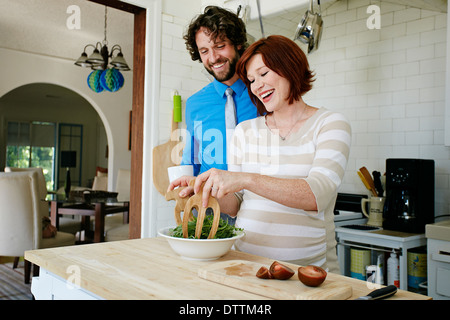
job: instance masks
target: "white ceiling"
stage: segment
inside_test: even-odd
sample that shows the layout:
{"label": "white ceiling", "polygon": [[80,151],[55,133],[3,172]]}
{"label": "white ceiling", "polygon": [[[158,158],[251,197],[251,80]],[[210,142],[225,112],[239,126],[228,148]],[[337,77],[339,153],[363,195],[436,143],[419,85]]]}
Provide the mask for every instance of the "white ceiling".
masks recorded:
{"label": "white ceiling", "polygon": [[[231,9],[236,9],[240,4],[244,7],[248,5],[250,8],[250,19],[253,20],[258,19],[258,9],[257,1],[259,1],[259,5],[262,17],[264,17],[288,14],[296,10],[309,8],[310,4],[310,0],[203,0],[204,5],[209,3],[221,5]],[[381,2],[386,2],[408,6],[432,11],[447,12],[447,0],[367,0],[362,3],[373,4],[378,4]],[[320,0],[321,6],[329,7],[331,5],[336,2],[341,2],[347,0]],[[318,0],[313,0],[314,8],[315,10],[317,7]]]}
{"label": "white ceiling", "polygon": [[[0,0],[0,47],[75,61],[81,54],[86,44],[91,43],[102,42],[104,38],[104,6],[84,0]],[[133,57],[133,32],[134,18],[133,14],[111,8],[108,8],[107,24],[107,32],[108,48],[118,43],[122,48],[125,59],[132,69]],[[284,0],[270,1],[272,8],[263,7],[269,0],[261,0],[261,9],[265,23],[276,25],[294,30],[299,19],[304,13],[308,0]],[[447,0],[381,0],[381,1],[406,5],[434,11],[447,12]],[[72,13],[67,13],[67,8],[72,5],[80,6],[81,29],[77,30],[71,30],[65,25]],[[248,26],[249,32],[259,36],[259,23],[253,19]],[[334,3],[346,0],[322,0],[322,9],[332,6]],[[243,1],[255,5],[256,0],[236,0]],[[60,96],[63,92],[48,93],[47,94]],[[231,4],[234,0],[224,2]],[[380,1],[371,1],[375,4]]]}
{"label": "white ceiling", "polygon": [[[0,47],[51,56],[75,61],[81,54],[86,44],[91,43],[102,42],[104,38],[104,18],[105,6],[84,0],[0,0]],[[107,8],[107,39],[109,48],[118,43],[122,48],[124,56],[128,64],[132,67],[133,57],[133,30],[134,18],[133,14],[111,8]],[[79,30],[70,30],[65,23],[73,13],[67,13],[67,8],[72,5],[80,6],[80,17],[81,25]]]}
{"label": "white ceiling", "polygon": [[[102,42],[104,38],[104,6],[84,0],[0,0],[0,47],[68,59],[76,61],[86,44],[91,43]],[[123,49],[124,56],[130,66],[132,66],[133,48],[133,15],[129,13],[108,7],[107,28],[107,38],[109,48],[118,43]],[[294,1],[290,0],[270,0],[271,7],[267,8],[269,0],[261,0],[261,9],[263,16],[270,15],[282,15],[290,7],[289,14],[294,10],[304,9],[309,0]],[[447,12],[447,0],[381,0],[425,9],[443,12]],[[80,17],[82,27],[78,30],[71,30],[67,28],[66,23],[72,13],[67,13],[67,8],[72,5],[78,5],[81,11]],[[322,5],[327,7],[340,0],[322,0]],[[249,3],[254,6],[251,1]]]}

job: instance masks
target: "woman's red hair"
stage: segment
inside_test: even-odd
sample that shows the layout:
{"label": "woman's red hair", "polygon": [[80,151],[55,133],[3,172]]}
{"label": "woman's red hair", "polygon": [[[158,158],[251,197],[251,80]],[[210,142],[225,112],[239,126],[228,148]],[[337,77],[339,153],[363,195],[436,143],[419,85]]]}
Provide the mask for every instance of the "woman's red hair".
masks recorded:
{"label": "woman's red hair", "polygon": [[251,99],[256,105],[259,115],[265,115],[267,111],[264,105],[251,91],[251,84],[247,77],[247,71],[246,69],[248,61],[256,54],[261,54],[264,64],[270,69],[288,80],[290,84],[290,92],[287,103],[291,104],[310,90],[311,91],[314,74],[309,68],[309,64],[306,56],[299,46],[293,41],[283,36],[277,35],[271,35],[266,38],[262,38],[247,48],[241,57],[237,65],[236,71],[247,87]]}

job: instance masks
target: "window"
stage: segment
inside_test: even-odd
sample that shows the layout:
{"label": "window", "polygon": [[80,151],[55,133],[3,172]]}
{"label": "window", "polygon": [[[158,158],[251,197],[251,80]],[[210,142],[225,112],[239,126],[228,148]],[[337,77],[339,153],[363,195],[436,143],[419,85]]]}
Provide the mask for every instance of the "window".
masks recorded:
{"label": "window", "polygon": [[15,122],[9,121],[7,127],[6,166],[22,168],[33,167],[39,167],[43,168],[44,175],[47,185],[47,190],[53,190],[55,186],[54,166],[56,127],[55,123],[39,122]]}

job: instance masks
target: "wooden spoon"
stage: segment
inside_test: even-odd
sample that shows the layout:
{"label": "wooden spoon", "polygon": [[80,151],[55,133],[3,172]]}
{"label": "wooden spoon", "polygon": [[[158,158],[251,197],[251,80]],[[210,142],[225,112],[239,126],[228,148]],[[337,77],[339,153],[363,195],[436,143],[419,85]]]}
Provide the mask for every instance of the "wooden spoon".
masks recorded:
{"label": "wooden spoon", "polygon": [[371,191],[370,187],[366,180],[360,171],[357,171],[357,173],[364,185],[369,191]]}
{"label": "wooden spoon", "polygon": [[[210,196],[207,207],[204,208],[202,204],[202,194],[203,184],[198,193],[190,197],[186,204],[184,210],[182,226],[183,233],[183,237],[186,238],[188,237],[188,224],[192,209],[195,208],[198,213],[195,234],[195,238],[199,239],[200,238],[204,220],[206,215],[206,209],[208,208],[212,208],[214,213],[213,223],[209,234],[207,239],[213,239],[217,231],[220,219],[220,208],[219,204],[216,199]],[[193,187],[195,183],[195,179],[190,181],[189,186]]]}
{"label": "wooden spoon", "polygon": [[378,195],[375,188],[374,182],[370,173],[367,169],[367,168],[363,166],[359,169],[366,181],[369,186],[369,190],[372,192],[373,196],[377,197]]}

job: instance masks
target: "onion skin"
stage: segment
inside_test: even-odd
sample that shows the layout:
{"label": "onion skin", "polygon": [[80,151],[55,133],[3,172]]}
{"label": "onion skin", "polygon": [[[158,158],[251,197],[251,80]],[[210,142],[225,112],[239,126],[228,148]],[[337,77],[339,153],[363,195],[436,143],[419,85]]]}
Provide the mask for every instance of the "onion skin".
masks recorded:
{"label": "onion skin", "polygon": [[280,280],[286,280],[291,278],[295,273],[292,269],[276,261],[274,261],[271,266],[270,265],[269,271],[273,277],[274,278]]}
{"label": "onion skin", "polygon": [[256,275],[258,278],[263,279],[273,279],[273,277],[269,270],[265,267],[261,267],[258,271]]}
{"label": "onion skin", "polygon": [[311,265],[309,265],[305,267],[299,267],[298,270],[298,277],[301,282],[307,286],[316,287],[322,284],[327,276],[327,272],[325,270],[320,267]]}

